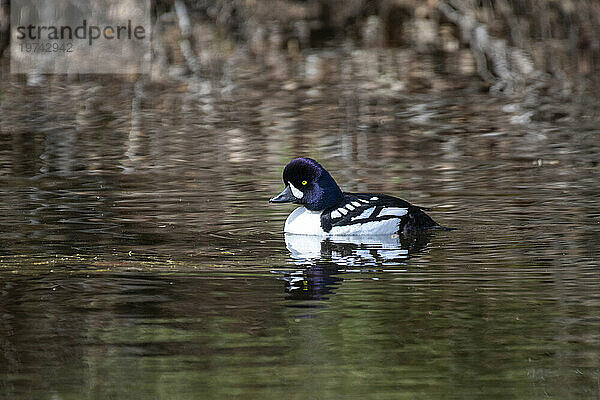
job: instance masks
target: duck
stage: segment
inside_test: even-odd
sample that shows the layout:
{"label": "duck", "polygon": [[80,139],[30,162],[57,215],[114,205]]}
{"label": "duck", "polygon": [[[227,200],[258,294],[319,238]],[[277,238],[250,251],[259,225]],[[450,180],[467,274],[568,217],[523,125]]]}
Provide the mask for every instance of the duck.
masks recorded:
{"label": "duck", "polygon": [[374,193],[353,193],[343,192],[326,169],[314,159],[306,157],[300,157],[292,160],[284,167],[283,174],[284,191],[270,199],[270,203],[291,203],[299,205],[287,218],[284,225],[284,233],[289,234],[327,236],[346,236],[407,234],[432,229],[449,230],[437,223],[425,213],[424,208],[411,204],[404,200],[389,195]]}

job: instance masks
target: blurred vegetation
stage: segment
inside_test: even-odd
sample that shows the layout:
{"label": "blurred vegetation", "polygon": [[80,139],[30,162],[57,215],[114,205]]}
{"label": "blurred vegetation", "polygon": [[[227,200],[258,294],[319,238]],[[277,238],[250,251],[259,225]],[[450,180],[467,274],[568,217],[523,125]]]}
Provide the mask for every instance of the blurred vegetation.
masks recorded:
{"label": "blurred vegetation", "polygon": [[600,3],[594,1],[524,0],[427,0],[353,0],[341,2],[333,0],[309,0],[303,1],[281,0],[179,0],[156,2],[154,7],[159,27],[168,32],[169,15],[174,14],[179,24],[180,33],[154,36],[169,48],[168,38],[179,38],[180,51],[171,50],[165,61],[171,63],[186,60],[190,70],[197,71],[203,60],[198,55],[206,50],[187,51],[210,41],[213,46],[227,40],[232,47],[247,49],[250,54],[268,62],[281,53],[289,57],[302,57],[302,50],[334,46],[348,48],[412,48],[420,54],[446,55],[468,48],[474,60],[477,74],[493,92],[512,94],[530,90],[568,97],[590,89],[597,93],[600,87],[597,79],[600,61]]}
{"label": "blurred vegetation", "polygon": [[[267,71],[268,79],[290,88],[305,84],[329,84],[331,80],[344,80],[344,71],[353,70],[357,65],[375,81],[386,81],[389,87],[412,93],[422,90],[442,91],[463,85],[467,80],[473,89],[504,97],[508,103],[518,101],[528,114],[524,114],[523,121],[535,120],[552,121],[564,118],[573,119],[586,115],[596,118],[600,93],[600,2],[589,0],[350,0],[342,2],[333,0],[152,0],[153,45],[151,82],[207,87],[216,81],[227,90],[228,83],[240,78],[230,72],[242,64],[247,71],[260,70]],[[0,0],[0,54],[4,53],[0,71],[0,78],[7,79],[7,61],[9,0]],[[27,77],[28,84],[37,85],[44,80],[38,73]],[[333,51],[338,62],[331,62]]]}
{"label": "blurred vegetation", "polygon": [[[335,0],[153,0],[155,61],[166,66],[185,64],[189,72],[201,73],[213,59],[226,57],[231,50],[246,49],[250,55],[273,62],[279,53],[291,57],[301,57],[303,50],[333,46],[349,48],[377,47],[414,49],[420,54],[450,54],[468,48],[475,62],[477,75],[495,92],[520,93],[529,89],[543,90],[569,97],[590,89],[598,94],[600,86],[597,78],[600,62],[600,3],[592,0],[358,0],[339,1]],[[9,0],[0,0],[0,54],[8,45]]]}

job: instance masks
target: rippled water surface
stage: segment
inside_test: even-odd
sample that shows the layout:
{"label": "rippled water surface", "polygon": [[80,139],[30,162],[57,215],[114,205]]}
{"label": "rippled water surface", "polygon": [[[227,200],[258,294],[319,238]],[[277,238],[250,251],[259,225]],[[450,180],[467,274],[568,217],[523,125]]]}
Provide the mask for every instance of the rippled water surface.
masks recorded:
{"label": "rippled water surface", "polygon": [[[208,80],[170,84],[102,78],[70,81],[60,77],[33,87],[8,74],[0,87],[0,397],[14,399],[160,398],[319,399],[363,398],[374,399],[520,398],[595,399],[600,398],[600,165],[600,131],[596,122],[587,119],[538,122],[515,104],[494,98],[468,83],[447,78],[441,65],[425,60],[420,73],[432,84],[423,86],[400,54],[338,53],[322,51],[283,71],[264,70],[250,64],[232,65]],[[306,154],[322,162],[346,191],[386,192],[430,208],[433,219],[458,230],[406,238],[320,240],[282,235],[283,222],[293,207],[269,205],[268,198],[282,190],[281,171],[288,160]]]}

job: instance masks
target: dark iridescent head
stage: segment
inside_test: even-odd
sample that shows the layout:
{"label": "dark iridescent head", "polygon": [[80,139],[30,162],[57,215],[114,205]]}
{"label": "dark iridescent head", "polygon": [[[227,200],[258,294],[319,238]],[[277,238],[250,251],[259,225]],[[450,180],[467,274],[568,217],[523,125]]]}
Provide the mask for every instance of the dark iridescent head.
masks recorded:
{"label": "dark iridescent head", "polygon": [[283,174],[283,180],[286,187],[283,192],[269,201],[275,203],[282,203],[291,202],[297,204],[301,204],[310,210],[315,211],[325,210],[336,205],[343,197],[342,191],[327,171],[318,163],[314,160],[309,158],[296,158],[289,163],[285,168]]}

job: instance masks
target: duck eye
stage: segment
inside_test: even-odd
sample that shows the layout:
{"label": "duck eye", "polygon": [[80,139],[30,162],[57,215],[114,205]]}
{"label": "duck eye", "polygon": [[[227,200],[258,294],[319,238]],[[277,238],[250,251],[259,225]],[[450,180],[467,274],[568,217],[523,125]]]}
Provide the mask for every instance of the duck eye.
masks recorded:
{"label": "duck eye", "polygon": [[307,182],[305,179],[303,182],[302,180],[302,185],[306,185],[307,183]]}

